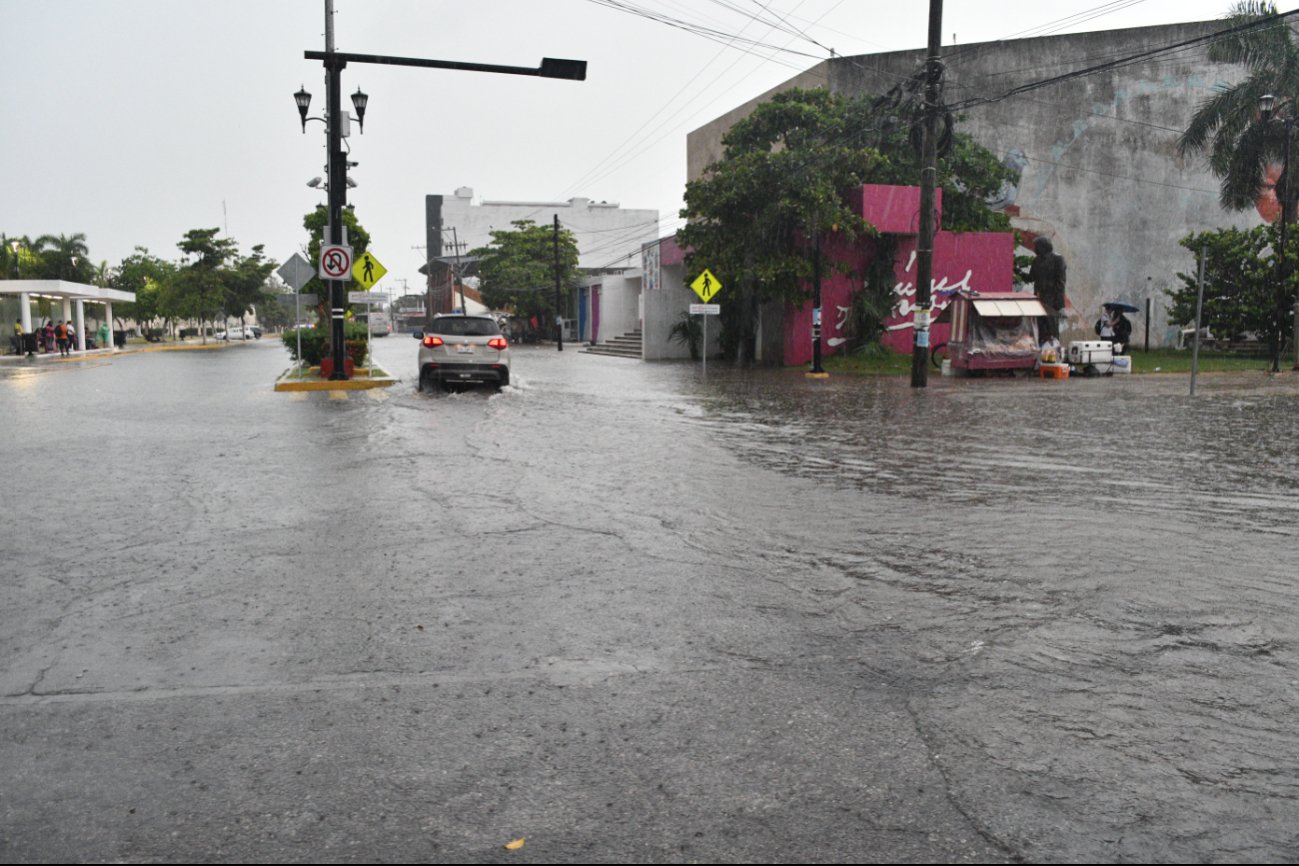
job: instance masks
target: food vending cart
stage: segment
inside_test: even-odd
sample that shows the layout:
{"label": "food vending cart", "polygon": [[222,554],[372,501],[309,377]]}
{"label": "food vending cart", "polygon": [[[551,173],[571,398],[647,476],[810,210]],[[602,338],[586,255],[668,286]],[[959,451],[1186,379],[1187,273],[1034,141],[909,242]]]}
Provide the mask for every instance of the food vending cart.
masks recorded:
{"label": "food vending cart", "polygon": [[1039,351],[1039,320],[1049,315],[1042,303],[1031,294],[1022,292],[980,292],[972,290],[961,290],[955,294],[936,322],[950,324],[950,335],[947,343],[934,349],[935,364],[944,352],[953,370],[963,372],[1031,370],[1037,364]]}

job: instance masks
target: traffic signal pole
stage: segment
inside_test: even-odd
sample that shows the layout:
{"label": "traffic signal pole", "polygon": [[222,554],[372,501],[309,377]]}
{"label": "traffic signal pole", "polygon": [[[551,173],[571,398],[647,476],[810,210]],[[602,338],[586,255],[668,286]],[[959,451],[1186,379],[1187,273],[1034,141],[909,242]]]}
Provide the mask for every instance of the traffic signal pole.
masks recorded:
{"label": "traffic signal pole", "polygon": [[[343,213],[346,206],[347,158],[342,149],[342,113],[341,72],[349,62],[499,73],[581,81],[586,77],[586,61],[543,58],[540,65],[532,68],[376,55],[335,52],[334,39],[334,0],[325,0],[325,52],[306,51],[303,56],[309,60],[322,60],[326,71],[328,144],[327,151],[329,181],[328,188],[329,233],[328,244],[343,244]],[[346,356],[344,321],[347,306],[346,292],[350,277],[339,280],[328,280],[330,300],[332,359],[334,367],[330,379],[346,379],[344,360]]]}

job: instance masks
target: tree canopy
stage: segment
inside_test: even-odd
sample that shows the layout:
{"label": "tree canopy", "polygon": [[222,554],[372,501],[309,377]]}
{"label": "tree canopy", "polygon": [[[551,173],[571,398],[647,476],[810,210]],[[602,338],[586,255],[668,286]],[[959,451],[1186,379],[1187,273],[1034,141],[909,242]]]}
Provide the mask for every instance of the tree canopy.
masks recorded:
{"label": "tree canopy", "polygon": [[[1299,283],[1299,255],[1291,242],[1287,251],[1288,280],[1278,296],[1279,264],[1276,252],[1279,248],[1279,224],[1268,224],[1250,229],[1228,228],[1191,234],[1181,240],[1181,245],[1197,257],[1203,250],[1205,254],[1205,291],[1201,326],[1208,326],[1213,334],[1230,340],[1250,334],[1268,343],[1275,365],[1279,358],[1280,347],[1289,333],[1290,323],[1287,311],[1293,308]],[[1178,273],[1181,286],[1167,291],[1172,302],[1169,308],[1170,321],[1189,326],[1194,323],[1198,290],[1198,268],[1193,266],[1190,273]]]}
{"label": "tree canopy", "polygon": [[[897,98],[848,97],[821,89],[794,89],[777,94],[734,125],[723,138],[724,156],[700,179],[688,183],[681,216],[690,221],[678,234],[679,244],[688,249],[687,282],[706,267],[727,276],[728,283],[737,287],[736,301],[723,306],[723,345],[742,354],[752,334],[758,305],[767,302],[797,303],[805,299],[813,268],[809,239],[835,231],[849,241],[875,230],[855,213],[850,200],[863,183],[916,185],[921,169],[911,133],[914,124],[898,119],[902,109]],[[985,203],[1011,175],[994,155],[959,133],[939,166],[938,183],[943,189],[943,223],[949,230],[1011,230],[1008,217],[990,210]]]}
{"label": "tree canopy", "polygon": [[[483,301],[491,309],[511,309],[519,316],[554,314],[556,276],[555,233],[553,227],[537,224],[531,220],[517,220],[512,222],[513,229],[492,231],[490,244],[470,251],[470,256],[481,257],[478,265]],[[562,288],[561,309],[569,291],[578,282],[578,248],[574,235],[566,228],[559,231],[559,280]]]}

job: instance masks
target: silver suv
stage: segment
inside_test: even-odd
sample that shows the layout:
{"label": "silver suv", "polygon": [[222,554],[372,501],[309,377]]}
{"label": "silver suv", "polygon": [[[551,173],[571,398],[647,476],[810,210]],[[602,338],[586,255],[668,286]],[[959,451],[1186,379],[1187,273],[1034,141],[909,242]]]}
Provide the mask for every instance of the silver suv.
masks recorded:
{"label": "silver suv", "polygon": [[508,343],[495,319],[489,316],[447,314],[436,316],[425,331],[415,331],[413,336],[421,341],[418,355],[419,389],[441,387],[445,389],[461,384],[488,384],[500,388],[510,384],[510,357]]}

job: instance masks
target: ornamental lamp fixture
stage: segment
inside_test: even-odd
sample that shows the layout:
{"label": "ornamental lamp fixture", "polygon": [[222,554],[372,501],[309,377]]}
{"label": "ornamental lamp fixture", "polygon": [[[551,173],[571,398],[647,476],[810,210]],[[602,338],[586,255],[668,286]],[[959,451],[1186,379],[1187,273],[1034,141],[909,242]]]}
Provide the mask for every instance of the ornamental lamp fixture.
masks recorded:
{"label": "ornamental lamp fixture", "polygon": [[1258,104],[1262,119],[1265,123],[1270,119],[1275,107],[1276,97],[1272,94],[1265,94],[1259,98]]}
{"label": "ornamental lamp fixture", "polygon": [[300,90],[293,95],[300,115],[303,131],[305,135],[305,126],[307,119],[307,113],[312,97],[310,93],[305,90],[305,86],[300,86]]}
{"label": "ornamental lamp fixture", "polygon": [[351,97],[357,116],[358,126],[362,134],[365,111],[368,103],[368,95],[362,92],[358,86],[358,89]]}

